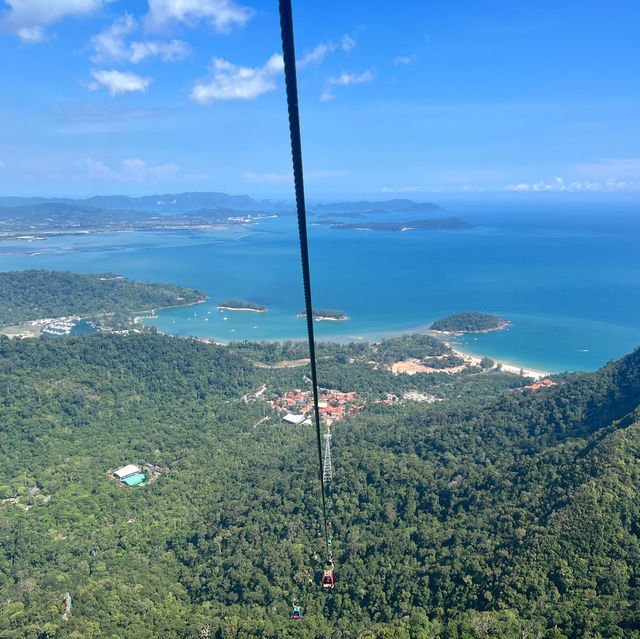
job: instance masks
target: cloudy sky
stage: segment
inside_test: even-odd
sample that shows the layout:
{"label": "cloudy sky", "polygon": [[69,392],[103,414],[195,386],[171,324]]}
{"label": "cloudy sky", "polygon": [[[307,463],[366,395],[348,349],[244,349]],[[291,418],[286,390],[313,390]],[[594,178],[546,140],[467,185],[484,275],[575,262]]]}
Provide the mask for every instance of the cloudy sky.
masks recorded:
{"label": "cloudy sky", "polygon": [[[540,192],[575,193],[640,193],[640,75],[638,71],[640,6],[637,0],[493,0],[409,1],[365,0],[311,2],[293,0],[305,169],[309,197],[355,196],[428,198],[431,193],[485,192],[524,197]],[[78,195],[213,190],[262,196],[291,197],[290,161],[277,0],[0,0],[0,192],[4,195]]]}

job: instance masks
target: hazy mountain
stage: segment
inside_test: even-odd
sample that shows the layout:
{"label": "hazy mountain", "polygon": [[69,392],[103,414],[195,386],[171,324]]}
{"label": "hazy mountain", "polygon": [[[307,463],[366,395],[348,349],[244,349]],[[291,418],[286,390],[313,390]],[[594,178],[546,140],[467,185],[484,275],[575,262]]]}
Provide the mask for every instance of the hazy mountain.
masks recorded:
{"label": "hazy mountain", "polygon": [[[233,195],[217,192],[185,192],[179,193],[156,194],[136,197],[121,195],[98,195],[82,199],[54,197],[50,198],[36,197],[25,198],[8,196],[0,197],[0,207],[15,207],[56,203],[112,210],[142,210],[158,212],[179,212],[203,209],[215,209],[222,208],[243,211],[270,210],[284,214],[295,210],[295,206],[290,202],[282,201],[273,202],[265,199],[258,200],[246,195]],[[393,199],[385,201],[363,201],[317,204],[308,206],[310,212],[347,213],[373,214],[380,213],[393,213],[397,212],[415,214],[439,212],[445,210],[437,204],[428,202],[419,203],[408,199]]]}
{"label": "hazy mountain", "polygon": [[213,209],[220,207],[238,210],[254,210],[264,208],[272,208],[273,204],[267,200],[257,200],[245,195],[229,195],[224,193],[208,192],[188,192],[176,194],[167,194],[132,197],[121,195],[99,195],[84,199],[56,198],[34,198],[0,197],[0,206],[11,207],[48,203],[52,202],[94,207],[104,209],[127,209],[131,210],[176,211],[206,208]]}
{"label": "hazy mountain", "polygon": [[320,204],[310,207],[315,211],[338,212],[389,213],[399,212],[406,213],[424,213],[439,212],[445,210],[441,206],[434,203],[425,202],[421,203],[406,199],[394,199],[390,200],[373,202],[369,201],[343,202],[325,204]]}

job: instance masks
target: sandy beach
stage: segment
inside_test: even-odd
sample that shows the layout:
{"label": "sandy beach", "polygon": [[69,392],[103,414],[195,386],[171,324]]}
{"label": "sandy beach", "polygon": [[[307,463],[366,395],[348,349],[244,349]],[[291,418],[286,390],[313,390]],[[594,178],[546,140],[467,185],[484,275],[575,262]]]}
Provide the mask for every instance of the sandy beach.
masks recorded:
{"label": "sandy beach", "polygon": [[[533,378],[537,380],[549,376],[550,372],[538,370],[527,367],[521,366],[504,361],[498,360],[492,358],[496,364],[500,364],[503,371],[519,374],[522,370],[525,376]],[[456,349],[452,349],[454,353],[470,364],[479,366],[482,359],[482,357],[472,355]]]}
{"label": "sandy beach", "polygon": [[267,312],[268,309],[258,309],[242,307],[234,307],[222,306],[218,305],[217,308],[222,310],[237,311],[245,311],[261,313]]}

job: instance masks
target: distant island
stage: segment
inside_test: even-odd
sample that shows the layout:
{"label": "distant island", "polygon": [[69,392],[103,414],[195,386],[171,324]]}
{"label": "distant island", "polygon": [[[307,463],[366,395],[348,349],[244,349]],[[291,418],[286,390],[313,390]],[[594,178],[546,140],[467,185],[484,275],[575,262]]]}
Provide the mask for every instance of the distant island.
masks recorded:
{"label": "distant island", "polygon": [[[344,321],[349,319],[345,312],[341,310],[321,309],[313,309],[312,314],[313,318],[317,321],[321,321],[325,320],[332,321]],[[296,315],[296,317],[306,317],[306,310],[303,309],[301,312]]]}
{"label": "distant island", "polygon": [[429,329],[440,332],[476,333],[494,331],[503,329],[511,323],[502,319],[495,315],[478,312],[465,312],[450,315],[435,321]]}
{"label": "distant island", "polygon": [[333,220],[328,220],[323,223],[327,224],[331,224],[330,229],[349,230],[395,231],[403,231],[415,229],[426,230],[467,229],[475,228],[473,225],[458,217],[450,217],[446,218],[440,218],[413,220],[402,222],[369,222],[347,223],[337,223]]}
{"label": "distant island", "polygon": [[226,310],[243,311],[261,312],[265,312],[268,310],[266,306],[245,301],[230,299],[232,300],[227,300],[218,304],[218,308]]}

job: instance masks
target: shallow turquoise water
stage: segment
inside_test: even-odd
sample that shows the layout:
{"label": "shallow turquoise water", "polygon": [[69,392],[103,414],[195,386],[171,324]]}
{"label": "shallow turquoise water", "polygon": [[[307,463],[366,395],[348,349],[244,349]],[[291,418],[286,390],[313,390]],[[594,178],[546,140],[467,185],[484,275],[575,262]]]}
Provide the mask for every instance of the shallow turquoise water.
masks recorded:
{"label": "shallow turquoise water", "polygon": [[[385,232],[332,230],[315,224],[309,227],[314,307],[344,309],[352,319],[346,322],[316,322],[318,337],[345,340],[365,339],[421,328],[440,316],[455,312],[474,310],[497,313],[514,324],[506,331],[466,337],[460,341],[465,350],[547,370],[592,370],[640,345],[640,217],[636,205],[541,205],[529,207],[450,205],[446,214],[458,215],[478,226],[474,230]],[[134,279],[165,281],[202,289],[211,296],[211,301],[191,307],[162,310],[154,322],[159,330],[180,335],[209,336],[218,340],[303,338],[305,321],[294,316],[303,306],[297,237],[294,217],[265,220],[251,230],[125,233],[54,238],[45,242],[0,243],[0,266],[3,270],[33,268],[67,269],[79,272],[115,271]],[[216,302],[229,298],[247,299],[268,305],[268,313],[220,312]]]}

